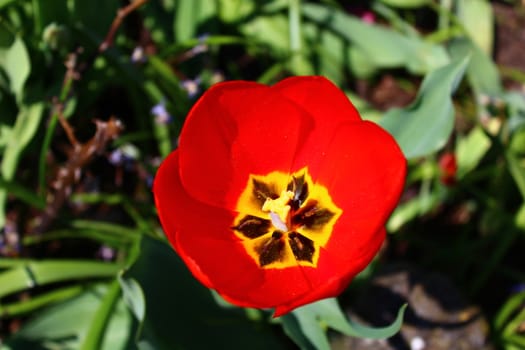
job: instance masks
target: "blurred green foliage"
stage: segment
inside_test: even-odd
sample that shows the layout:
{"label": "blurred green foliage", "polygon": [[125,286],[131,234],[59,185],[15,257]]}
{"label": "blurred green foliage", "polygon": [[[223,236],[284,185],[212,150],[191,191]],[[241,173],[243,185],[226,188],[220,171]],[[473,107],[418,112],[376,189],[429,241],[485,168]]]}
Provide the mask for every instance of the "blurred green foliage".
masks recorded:
{"label": "blurred green foliage", "polygon": [[[329,349],[328,327],[351,336],[388,337],[401,327],[402,312],[384,328],[370,329],[348,321],[334,299],[303,307],[273,322],[268,311],[239,309],[216,299],[193,279],[165,240],[157,221],[149,187],[159,161],[174,148],[186,113],[205,88],[222,79],[248,79],[271,84],[288,75],[324,75],[346,91],[365,119],[377,121],[396,138],[410,162],[405,196],[388,223],[391,245],[402,244],[429,254],[403,256],[419,265],[447,273],[468,296],[488,305],[494,343],[504,349],[524,348],[525,293],[510,290],[524,285],[523,259],[525,220],[525,97],[522,90],[510,89],[502,82],[501,69],[493,60],[495,15],[488,0],[378,0],[367,2],[279,0],[265,1],[223,0],[176,0],[146,1],[135,9],[125,0],[39,0],[0,1],[0,228],[0,347],[4,349],[74,349],[273,348],[291,348],[292,340],[302,348]],[[125,124],[125,131],[91,160],[76,168],[80,178],[57,189],[55,181],[60,168],[69,166],[72,147],[58,117],[65,118],[81,142],[87,142],[94,134],[93,119],[105,120],[114,115]],[[371,87],[388,74],[414,102],[399,108],[394,102],[381,109],[358,90],[361,83]],[[452,183],[444,181],[442,158],[444,154],[453,154],[458,162]],[[50,196],[64,190],[65,201],[51,211]],[[525,73],[512,71],[511,82],[525,86]],[[376,265],[358,277],[358,281],[369,279]],[[22,324],[9,334],[2,324]],[[495,297],[486,290],[502,288]],[[454,215],[455,225],[445,223]]]}

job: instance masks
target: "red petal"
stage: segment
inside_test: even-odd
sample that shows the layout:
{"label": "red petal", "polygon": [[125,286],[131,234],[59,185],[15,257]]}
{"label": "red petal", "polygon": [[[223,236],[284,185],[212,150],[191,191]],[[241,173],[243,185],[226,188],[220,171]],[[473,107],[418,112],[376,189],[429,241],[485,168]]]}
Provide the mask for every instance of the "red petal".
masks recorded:
{"label": "red petal", "polygon": [[291,301],[310,291],[310,285],[299,267],[286,269],[260,269],[246,252],[241,242],[233,233],[230,228],[237,213],[207,205],[190,197],[182,186],[179,176],[179,152],[175,151],[167,157],[159,169],[155,178],[154,187],[155,200],[161,222],[168,238],[195,277],[209,288],[216,289],[222,296],[240,306],[263,308],[272,308]]}
{"label": "red petal", "polygon": [[395,207],[401,194],[404,184],[406,172],[406,161],[400,149],[392,137],[385,131],[375,124],[366,121],[359,123],[348,123],[341,126],[326,151],[326,156],[317,162],[312,162],[310,169],[313,181],[318,182],[328,188],[334,203],[344,211],[336,223],[331,237],[325,248],[333,255],[346,257],[349,264],[357,257],[367,256],[370,260],[376,252],[379,231]]}
{"label": "red petal", "polygon": [[334,136],[341,124],[351,122],[362,122],[358,112],[344,93],[326,78],[318,76],[310,77],[294,77],[286,79],[277,84],[273,88],[281,94],[295,103],[300,108],[312,116],[314,123],[314,127],[311,132],[304,138],[299,146],[299,151],[294,163],[294,170],[300,169],[324,158],[327,149],[331,143]]}
{"label": "red petal", "polygon": [[266,86],[255,83],[236,81],[216,85],[209,89],[191,110],[181,133],[179,150],[180,154],[181,177],[184,188],[195,198],[208,204],[230,209],[234,208],[240,194],[246,185],[249,174],[258,174],[265,175],[274,170],[289,171],[298,142],[311,126],[310,117],[306,115],[294,104]]}
{"label": "red petal", "polygon": [[[354,277],[368,265],[374,256],[367,254],[360,256],[354,256],[350,264],[343,256],[336,255],[332,252],[322,248],[317,268],[303,268],[305,276],[311,285],[310,291],[301,297],[293,300],[289,303],[278,306],[275,310],[274,317],[278,317],[287,313],[296,308],[319,300],[337,296],[343,292]],[[387,231],[381,229],[376,234],[375,246],[370,247],[370,251],[378,252]]]}
{"label": "red petal", "polygon": [[321,127],[327,124],[337,125],[342,122],[349,121],[360,121],[361,119],[358,112],[343,92],[329,80],[321,76],[303,76],[299,77],[291,77],[283,80],[272,87],[285,97],[291,100],[314,117],[318,121],[322,123]]}

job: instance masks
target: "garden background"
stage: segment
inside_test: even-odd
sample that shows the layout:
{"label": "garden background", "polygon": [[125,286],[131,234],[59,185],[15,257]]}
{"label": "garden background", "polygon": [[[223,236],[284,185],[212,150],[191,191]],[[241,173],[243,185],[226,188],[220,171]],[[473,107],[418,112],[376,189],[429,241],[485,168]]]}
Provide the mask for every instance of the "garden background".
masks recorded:
{"label": "garden background", "polygon": [[[213,348],[288,349],[525,349],[525,5],[524,1],[450,0],[301,1],[185,0],[133,1],[101,0],[0,0],[0,349],[198,349]],[[387,224],[389,235],[376,260],[337,298],[310,305],[272,320],[270,311],[233,307],[195,281],[163,236],[153,202],[151,184],[160,162],[174,147],[186,114],[199,96],[217,81],[242,79],[271,84],[291,75],[324,75],[344,90],[364,118],[378,123],[395,136],[410,164],[403,197]]]}

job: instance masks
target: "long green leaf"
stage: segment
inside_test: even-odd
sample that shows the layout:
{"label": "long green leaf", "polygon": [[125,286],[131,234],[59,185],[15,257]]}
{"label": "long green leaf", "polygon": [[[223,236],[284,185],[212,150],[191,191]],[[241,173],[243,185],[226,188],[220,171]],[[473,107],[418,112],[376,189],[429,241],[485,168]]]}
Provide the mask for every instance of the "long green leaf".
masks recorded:
{"label": "long green leaf", "polygon": [[105,278],[115,276],[121,268],[119,264],[93,261],[67,260],[47,260],[45,261],[29,261],[0,273],[0,298],[15,292],[21,291],[38,286],[56,282],[76,279]]}
{"label": "long green leaf", "polygon": [[402,8],[414,8],[421,7],[427,4],[431,0],[379,0],[382,2],[390,6],[392,6]]}
{"label": "long green leaf", "polygon": [[[62,303],[54,305],[40,312],[33,318],[25,322],[21,329],[4,343],[14,349],[79,349],[82,343],[87,342],[88,331],[108,295],[109,288],[104,285],[98,285],[94,288],[90,288],[85,292]],[[127,349],[135,348],[131,345],[132,319],[122,300],[118,298],[116,306],[112,310],[103,338],[98,349],[104,350]]]}
{"label": "long green leaf", "polygon": [[[5,150],[3,156],[0,166],[0,170],[3,180],[9,183],[14,178],[20,156],[22,152],[33,137],[36,132],[41,120],[43,113],[43,103],[36,103],[26,107],[22,106],[18,115]],[[0,228],[5,225],[5,204],[7,197],[7,193],[6,188],[0,187]]]}
{"label": "long green leaf", "polygon": [[79,294],[84,291],[84,288],[80,286],[72,286],[63,288],[35,296],[27,300],[19,301],[0,306],[0,315],[11,316],[9,317],[24,315],[32,312],[45,306],[66,300]]}
{"label": "long green leaf", "polygon": [[427,155],[440,149],[447,141],[453,129],[454,121],[454,109],[450,95],[454,92],[462,78],[469,60],[467,56],[433,71],[426,76],[415,100],[411,105],[403,109],[392,109],[381,119],[380,124],[394,136],[407,158],[415,158]]}
{"label": "long green leaf", "polygon": [[96,312],[91,322],[83,342],[79,348],[82,350],[96,350],[100,349],[104,339],[104,334],[111,318],[112,312],[116,305],[120,294],[120,286],[117,280],[116,280],[111,283]]}
{"label": "long green leaf", "polygon": [[350,16],[338,9],[309,3],[302,6],[303,13],[305,17],[321,26],[333,31],[350,42],[366,55],[367,59],[378,67],[405,67],[415,73],[425,73],[447,63],[449,59],[443,47],[428,43],[417,37],[413,36],[409,37],[390,29],[377,25],[372,25],[365,23],[356,17]]}

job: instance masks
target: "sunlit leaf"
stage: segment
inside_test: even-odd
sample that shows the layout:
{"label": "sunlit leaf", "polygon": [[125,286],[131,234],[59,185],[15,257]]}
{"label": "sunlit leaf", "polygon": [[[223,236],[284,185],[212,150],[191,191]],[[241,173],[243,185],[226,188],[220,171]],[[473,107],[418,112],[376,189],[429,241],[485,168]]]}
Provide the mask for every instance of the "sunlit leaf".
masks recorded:
{"label": "sunlit leaf", "polygon": [[340,10],[319,5],[309,3],[302,6],[303,14],[306,18],[316,23],[320,26],[333,31],[354,45],[366,55],[367,59],[378,67],[405,67],[415,73],[424,73],[447,63],[449,59],[443,47],[424,41],[420,38],[413,36],[406,36],[389,28],[373,24],[368,24],[355,17],[351,16]]}
{"label": "sunlit leaf", "polygon": [[470,55],[470,59],[466,72],[467,78],[474,91],[476,97],[478,100],[481,94],[492,96],[496,96],[502,93],[503,90],[499,73],[498,68],[491,58],[469,39],[467,38],[459,38],[451,41],[449,45],[449,50],[453,58],[459,59],[468,55]]}
{"label": "sunlit leaf", "polygon": [[494,16],[491,3],[486,0],[457,0],[455,5],[457,9],[457,16],[459,17],[468,33],[473,40],[484,52],[486,54],[490,56],[492,52],[494,37]]}
{"label": "sunlit leaf", "polygon": [[386,113],[379,123],[394,136],[407,158],[414,158],[427,155],[440,149],[447,141],[452,131],[454,123],[454,109],[450,95],[454,92],[462,78],[469,60],[468,56],[454,61],[447,65],[433,71],[426,76],[415,100],[410,106],[402,109],[392,109]]}
{"label": "sunlit leaf", "polygon": [[9,48],[0,48],[0,66],[5,72],[9,79],[11,90],[17,97],[20,102],[22,96],[22,92],[26,81],[29,76],[31,68],[31,64],[26,46],[20,37],[15,37],[15,40]]}
{"label": "sunlit leaf", "polygon": [[174,35],[178,44],[205,33],[199,33],[199,27],[206,21],[216,16],[217,6],[215,2],[205,2],[190,0],[180,0],[176,2],[175,16],[173,24],[174,26]]}
{"label": "sunlit leaf", "polygon": [[468,135],[458,140],[456,151],[457,162],[458,166],[457,177],[460,178],[470,171],[474,169],[491,146],[491,139],[486,135],[481,127],[478,126],[470,131]]}
{"label": "sunlit leaf", "polygon": [[[390,326],[376,328],[360,325],[348,320],[339,306],[336,299],[332,298],[319,301],[302,307],[295,310],[290,314],[282,316],[283,321],[283,325],[292,338],[298,342],[302,349],[308,349],[312,344],[315,349],[323,349],[330,350],[330,345],[326,333],[326,327],[336,330],[350,336],[378,339],[388,338],[395,334],[400,330],[406,305],[402,306],[399,311],[396,319]],[[301,333],[298,333],[299,328]]]}
{"label": "sunlit leaf", "polygon": [[[37,103],[27,106],[23,106],[18,115],[14,127],[10,133],[0,166],[0,170],[3,180],[8,183],[14,178],[20,157],[23,151],[35,134],[40,124],[43,114],[44,103]],[[0,185],[0,227],[3,227],[5,223],[5,203],[7,196],[7,190]]]}

